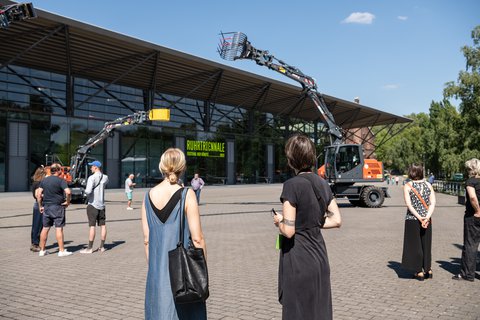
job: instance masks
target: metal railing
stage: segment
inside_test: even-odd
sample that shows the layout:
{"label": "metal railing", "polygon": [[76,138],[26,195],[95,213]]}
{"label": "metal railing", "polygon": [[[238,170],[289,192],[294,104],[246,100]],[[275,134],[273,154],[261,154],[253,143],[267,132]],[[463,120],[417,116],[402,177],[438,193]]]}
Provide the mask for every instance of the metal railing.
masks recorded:
{"label": "metal railing", "polygon": [[432,185],[435,191],[448,194],[455,195],[465,196],[465,188],[464,183],[465,182],[436,180]]}
{"label": "metal railing", "polygon": [[452,181],[448,181],[436,180],[432,185],[432,186],[436,192],[438,192],[453,195],[458,197],[457,203],[463,205],[465,205],[465,184],[464,182]]}

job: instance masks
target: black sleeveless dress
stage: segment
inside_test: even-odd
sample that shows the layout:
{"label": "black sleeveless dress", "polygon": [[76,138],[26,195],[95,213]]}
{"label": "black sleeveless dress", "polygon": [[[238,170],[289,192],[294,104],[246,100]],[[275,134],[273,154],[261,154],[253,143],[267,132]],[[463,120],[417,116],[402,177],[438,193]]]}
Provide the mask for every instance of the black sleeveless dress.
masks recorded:
{"label": "black sleeveless dress", "polygon": [[[333,198],[330,188],[326,182],[318,176],[312,173],[306,173],[290,179],[285,182],[281,196],[281,202],[287,201],[296,208],[295,235],[290,239],[284,238],[280,255],[279,276],[279,301],[282,305],[282,319],[287,320],[295,319],[312,320],[332,319],[332,302],[330,280],[330,270],[326,247],[321,231],[320,222],[326,208]],[[323,199],[323,206],[320,205],[313,190],[314,186]]]}

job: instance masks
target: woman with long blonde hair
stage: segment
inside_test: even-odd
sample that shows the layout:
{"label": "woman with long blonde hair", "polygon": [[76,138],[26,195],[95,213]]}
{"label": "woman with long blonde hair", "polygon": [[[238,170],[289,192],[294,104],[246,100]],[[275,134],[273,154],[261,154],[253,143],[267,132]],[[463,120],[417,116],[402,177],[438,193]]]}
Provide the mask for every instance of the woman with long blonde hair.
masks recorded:
{"label": "woman with long blonde hair", "polygon": [[186,162],[184,153],[178,148],[168,148],[160,158],[159,168],[164,177],[163,181],[148,191],[144,199],[142,207],[142,222],[145,250],[148,266],[145,301],[145,319],[160,319],[165,320],[188,319],[202,320],[207,318],[205,302],[175,305],[170,284],[170,279],[168,265],[168,252],[176,248],[180,232],[179,221],[183,205],[185,217],[185,226],[184,239],[191,238],[193,245],[197,248],[202,248],[206,257],[206,246],[200,222],[200,216],[195,194],[191,189],[181,187],[178,183],[180,176],[186,171]]}

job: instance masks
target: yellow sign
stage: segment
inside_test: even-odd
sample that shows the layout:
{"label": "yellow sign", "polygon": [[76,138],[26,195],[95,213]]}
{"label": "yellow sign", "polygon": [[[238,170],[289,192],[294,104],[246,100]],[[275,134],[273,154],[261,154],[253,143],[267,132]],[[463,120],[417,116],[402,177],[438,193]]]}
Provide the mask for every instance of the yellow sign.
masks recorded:
{"label": "yellow sign", "polygon": [[203,141],[187,140],[186,145],[186,150],[187,156],[200,157],[214,157],[225,158],[225,143],[223,142]]}
{"label": "yellow sign", "polygon": [[149,120],[158,121],[170,121],[170,109],[166,109],[162,108],[163,109],[154,109],[150,110],[149,115]]}

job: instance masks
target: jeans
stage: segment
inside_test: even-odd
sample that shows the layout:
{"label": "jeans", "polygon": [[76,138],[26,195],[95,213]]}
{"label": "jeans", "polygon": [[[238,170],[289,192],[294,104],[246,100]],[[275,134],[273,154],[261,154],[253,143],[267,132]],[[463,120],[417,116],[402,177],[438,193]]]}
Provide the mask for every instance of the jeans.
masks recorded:
{"label": "jeans", "polygon": [[200,196],[201,190],[200,188],[196,190],[195,191],[194,189],[195,193],[197,199],[197,203],[200,204]]}
{"label": "jeans", "polygon": [[33,208],[32,224],[31,231],[31,244],[38,245],[39,245],[40,238],[40,234],[42,229],[42,216],[40,212],[39,207],[37,202],[35,202]]}
{"label": "jeans", "polygon": [[475,278],[476,264],[477,253],[478,247],[480,243],[480,219],[473,216],[468,217],[464,217],[464,243],[462,252],[461,271],[461,275],[466,279],[472,280]]}

